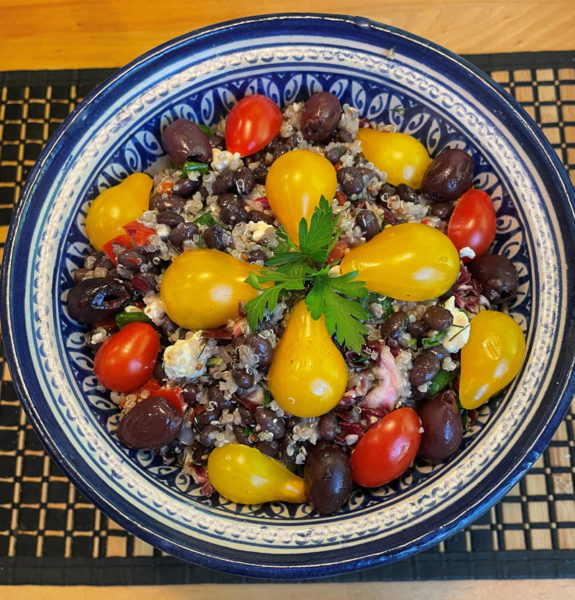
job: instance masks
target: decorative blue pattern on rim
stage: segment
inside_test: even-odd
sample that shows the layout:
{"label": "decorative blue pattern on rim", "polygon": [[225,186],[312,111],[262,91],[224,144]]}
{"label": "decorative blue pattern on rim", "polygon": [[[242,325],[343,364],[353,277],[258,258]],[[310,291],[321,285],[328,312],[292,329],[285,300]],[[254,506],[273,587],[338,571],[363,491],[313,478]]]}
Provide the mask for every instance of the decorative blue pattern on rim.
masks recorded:
{"label": "decorative blue pattern on rim", "polygon": [[[436,543],[476,517],[504,494],[542,451],[568,407],[572,356],[559,352],[572,344],[571,302],[572,274],[564,273],[565,241],[573,232],[573,194],[551,148],[515,103],[461,60],[410,35],[359,19],[295,15],[249,19],[184,36],[138,60],[107,82],[68,119],[32,173],[17,212],[4,265],[3,325],[15,380],[30,417],[51,452],[84,492],[124,526],[170,553],[204,565],[250,575],[297,577],[331,574],[399,558]],[[276,503],[263,507],[238,507],[226,501],[200,499],[196,487],[175,470],[161,466],[148,452],[127,452],[107,433],[114,420],[112,404],[97,391],[79,328],[66,316],[61,299],[85,248],[82,232],[85,202],[100,189],[118,181],[128,173],[148,167],[162,152],[157,138],[160,127],[178,115],[209,123],[221,118],[237,98],[259,90],[282,104],[300,99],[319,89],[329,89],[370,117],[392,123],[423,140],[434,154],[447,145],[465,147],[476,161],[476,185],[492,193],[498,208],[498,249],[520,264],[521,288],[512,312],[528,333],[529,358],[521,376],[499,401],[485,408],[463,451],[448,464],[432,468],[418,466],[394,485],[367,493],[358,491],[341,514],[318,518],[305,506],[289,507]],[[381,53],[395,46],[395,58]]]}

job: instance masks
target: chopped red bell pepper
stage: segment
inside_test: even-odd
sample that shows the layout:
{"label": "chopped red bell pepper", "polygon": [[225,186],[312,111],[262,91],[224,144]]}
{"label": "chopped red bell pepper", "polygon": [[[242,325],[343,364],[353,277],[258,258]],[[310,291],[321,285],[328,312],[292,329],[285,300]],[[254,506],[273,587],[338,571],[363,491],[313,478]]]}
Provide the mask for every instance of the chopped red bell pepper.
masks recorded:
{"label": "chopped red bell pepper", "polygon": [[156,232],[154,228],[148,227],[137,221],[133,221],[123,226],[123,228],[126,232],[135,245],[139,247],[144,246],[147,242],[150,236],[155,234]]}
{"label": "chopped red bell pepper", "polygon": [[116,237],[104,244],[103,249],[112,262],[117,266],[117,259],[113,248],[114,244],[122,246],[126,248],[131,248],[133,245],[132,240],[127,234],[123,234]]}

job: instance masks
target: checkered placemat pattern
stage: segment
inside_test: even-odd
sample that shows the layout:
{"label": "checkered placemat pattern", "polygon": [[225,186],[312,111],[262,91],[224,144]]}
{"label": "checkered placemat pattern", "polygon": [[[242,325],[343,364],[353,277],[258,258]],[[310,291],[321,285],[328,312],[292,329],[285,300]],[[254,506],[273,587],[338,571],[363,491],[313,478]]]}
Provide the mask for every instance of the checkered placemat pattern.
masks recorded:
{"label": "checkered placemat pattern", "polygon": [[[249,580],[189,565],[164,554],[126,532],[85,499],[48,456],[28,423],[16,395],[0,344],[0,572],[0,584],[50,583],[67,584],[124,584],[237,582]],[[511,490],[504,499],[473,524],[435,548],[407,560],[332,580],[368,580],[575,576],[575,405],[544,453],[524,479]],[[11,214],[25,179],[47,139],[81,99],[111,72],[106,70],[0,72],[0,252],[5,244]],[[467,57],[515,96],[542,127],[575,184],[575,52]]]}

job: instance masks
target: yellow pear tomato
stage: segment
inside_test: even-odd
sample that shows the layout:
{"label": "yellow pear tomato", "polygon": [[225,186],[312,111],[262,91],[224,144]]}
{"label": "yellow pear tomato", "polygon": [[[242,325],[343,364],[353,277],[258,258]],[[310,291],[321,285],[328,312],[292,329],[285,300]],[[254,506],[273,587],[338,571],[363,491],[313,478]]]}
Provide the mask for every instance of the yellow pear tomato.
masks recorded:
{"label": "yellow pear tomato", "polygon": [[460,270],[460,259],[456,248],[447,236],[437,229],[421,223],[405,223],[386,228],[367,242],[350,250],[343,258],[341,264],[341,273],[345,274],[357,270],[357,280],[364,281],[369,290],[398,300],[415,301],[423,301],[435,298],[447,291],[456,280]]}
{"label": "yellow pear tomato", "polygon": [[471,319],[469,339],[461,351],[461,370],[459,392],[461,406],[469,410],[477,408],[489,400],[489,398],[507,386],[518,373],[525,355],[525,338],[519,325],[508,315],[498,311],[484,310]]}
{"label": "yellow pear tomato", "polygon": [[420,189],[424,174],[431,161],[430,157],[425,147],[415,138],[405,133],[380,131],[369,128],[359,128],[357,139],[361,140],[364,156],[370,161],[381,171],[387,173],[387,182],[395,186],[404,183],[415,189]]}
{"label": "yellow pear tomato", "polygon": [[99,194],[89,207],[86,220],[86,232],[92,246],[101,252],[107,242],[120,235],[125,233],[122,227],[128,223],[137,219],[149,208],[149,198],[153,183],[152,178],[144,173],[135,173],[130,175],[119,184],[105,190]]}
{"label": "yellow pear tomato", "polygon": [[304,483],[303,479],[294,474],[281,464],[255,448],[240,444],[234,443],[214,448],[209,455],[207,469],[210,482],[215,490],[221,495],[231,501],[240,504],[256,504],[274,501],[283,501],[295,503],[303,503],[306,499]]}
{"label": "yellow pear tomato", "polygon": [[160,295],[168,316],[179,326],[188,329],[207,329],[221,326],[239,316],[239,303],[248,301],[257,295],[258,291],[244,281],[252,271],[258,273],[261,267],[244,262],[226,253],[210,249],[199,249],[185,252],[175,258],[163,275],[160,288]]}
{"label": "yellow pear tomato", "polygon": [[278,220],[285,228],[290,239],[296,244],[300,241],[298,232],[300,220],[306,218],[308,225],[316,207],[319,203],[322,195],[331,203],[337,189],[337,177],[335,168],[326,158],[314,152],[306,150],[293,150],[282,155],[272,163],[266,178],[266,192],[269,204]]}
{"label": "yellow pear tomato", "polygon": [[268,387],[277,404],[285,411],[298,417],[313,417],[323,415],[337,405],[346,390],[348,378],[347,366],[342,355],[333,342],[325,325],[325,316],[315,321],[311,316],[303,299],[292,310],[285,330],[275,350],[268,375]]}

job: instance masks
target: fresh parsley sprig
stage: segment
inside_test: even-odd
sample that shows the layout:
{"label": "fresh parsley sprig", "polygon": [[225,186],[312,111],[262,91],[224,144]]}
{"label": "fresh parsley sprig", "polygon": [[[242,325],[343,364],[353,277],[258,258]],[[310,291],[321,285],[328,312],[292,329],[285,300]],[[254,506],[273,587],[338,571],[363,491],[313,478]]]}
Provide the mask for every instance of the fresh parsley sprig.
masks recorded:
{"label": "fresh parsley sprig", "polygon": [[329,202],[322,196],[308,224],[306,219],[302,218],[299,224],[299,247],[291,241],[281,226],[278,234],[279,244],[273,256],[266,261],[266,267],[259,274],[251,273],[246,282],[262,292],[246,304],[245,309],[250,327],[255,330],[264,317],[266,309],[271,312],[282,298],[287,295],[304,292],[306,304],[313,319],[318,320],[323,314],[329,335],[335,336],[339,343],[359,353],[367,330],[363,322],[369,315],[359,300],[369,294],[363,282],[354,280],[357,275],[356,271],[339,276],[330,276],[327,259],[340,233],[338,221],[334,216]]}

